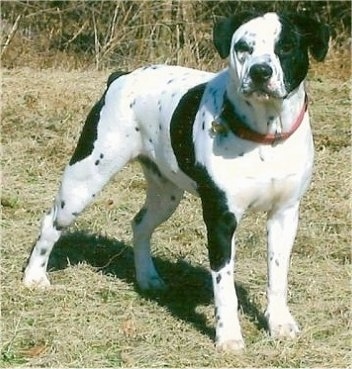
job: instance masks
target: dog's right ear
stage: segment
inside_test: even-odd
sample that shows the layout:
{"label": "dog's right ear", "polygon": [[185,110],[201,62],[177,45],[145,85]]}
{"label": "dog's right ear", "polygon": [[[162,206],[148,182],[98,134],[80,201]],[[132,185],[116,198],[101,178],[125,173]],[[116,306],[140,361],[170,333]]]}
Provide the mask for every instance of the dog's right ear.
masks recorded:
{"label": "dog's right ear", "polygon": [[213,30],[213,42],[216,48],[219,53],[221,58],[225,58],[229,55],[232,37],[237,28],[255,15],[253,11],[248,11],[246,12],[242,12],[234,16],[226,18],[222,18],[215,23]]}
{"label": "dog's right ear", "polygon": [[231,17],[227,18],[220,19],[214,26],[213,31],[213,40],[215,47],[220,55],[220,57],[224,59],[229,55],[231,43],[232,38],[233,34],[238,27],[239,26],[238,21],[235,17]]}

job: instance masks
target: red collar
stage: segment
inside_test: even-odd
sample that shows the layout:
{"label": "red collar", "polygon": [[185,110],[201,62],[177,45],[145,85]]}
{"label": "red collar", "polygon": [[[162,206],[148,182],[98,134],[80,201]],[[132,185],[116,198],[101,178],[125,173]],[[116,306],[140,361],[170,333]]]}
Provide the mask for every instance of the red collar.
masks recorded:
{"label": "red collar", "polygon": [[223,111],[221,115],[229,126],[230,130],[237,136],[245,140],[251,141],[267,145],[272,145],[283,141],[289,138],[298,128],[302,122],[306,111],[308,107],[308,98],[306,93],[304,104],[301,111],[294,122],[290,131],[286,132],[271,134],[261,134],[251,129],[242,122],[238,118],[233,110],[233,106],[226,96],[224,100],[224,106]]}

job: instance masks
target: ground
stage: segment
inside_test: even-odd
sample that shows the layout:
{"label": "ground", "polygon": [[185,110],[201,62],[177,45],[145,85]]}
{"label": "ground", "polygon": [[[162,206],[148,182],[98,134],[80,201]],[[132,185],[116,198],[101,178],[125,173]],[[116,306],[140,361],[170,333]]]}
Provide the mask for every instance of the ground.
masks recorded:
{"label": "ground", "polygon": [[133,266],[130,221],[143,203],[145,186],[139,166],[135,164],[126,167],[105,189],[97,200],[78,220],[55,247],[49,265],[52,287],[46,290],[29,290],[21,285],[22,268],[37,236],[41,217],[51,205],[64,167],[72,153],[87,112],[103,91],[108,73],[95,71],[42,70],[19,68],[2,71],[2,228],[1,282],[2,294],[2,342],[1,367],[215,367],[347,367],[350,363],[350,288],[349,283],[350,261],[350,174],[351,170],[349,78],[337,74],[338,66],[331,62],[325,70],[318,67],[309,76],[310,108],[316,147],[316,160],[313,182],[301,206],[300,226],[291,262],[289,304],[303,331],[297,340],[280,342],[269,339],[263,318],[266,284],[265,214],[249,214],[241,223],[237,238],[236,285],[240,301],[240,318],[247,349],[240,355],[217,353],[214,346],[212,290],[207,257],[205,232],[198,198],[186,195],[175,215],[155,233],[153,248],[157,266],[170,288],[165,294],[143,295],[136,287]]}

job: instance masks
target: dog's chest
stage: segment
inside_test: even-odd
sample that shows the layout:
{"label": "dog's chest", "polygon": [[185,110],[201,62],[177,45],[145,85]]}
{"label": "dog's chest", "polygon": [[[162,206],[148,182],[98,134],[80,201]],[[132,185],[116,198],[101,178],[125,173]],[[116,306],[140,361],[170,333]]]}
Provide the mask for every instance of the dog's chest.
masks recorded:
{"label": "dog's chest", "polygon": [[197,149],[197,159],[206,167],[209,174],[218,187],[225,191],[229,201],[236,212],[241,214],[248,208],[268,211],[276,207],[286,206],[297,201],[302,195],[308,186],[312,170],[313,156],[313,145],[307,120],[307,127],[289,142],[275,146],[265,145],[259,145],[239,139],[231,134],[225,135],[218,135],[208,140],[204,139]]}

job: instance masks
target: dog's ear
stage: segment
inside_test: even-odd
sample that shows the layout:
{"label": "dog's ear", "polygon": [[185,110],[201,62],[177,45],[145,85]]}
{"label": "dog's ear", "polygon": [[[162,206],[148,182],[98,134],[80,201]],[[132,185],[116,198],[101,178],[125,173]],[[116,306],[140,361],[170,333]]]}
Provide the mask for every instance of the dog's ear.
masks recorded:
{"label": "dog's ear", "polygon": [[307,45],[312,56],[318,61],[323,61],[328,51],[330,35],[329,27],[325,24],[310,17],[303,15],[295,15],[293,21],[298,27]]}
{"label": "dog's ear", "polygon": [[223,18],[218,21],[214,26],[213,31],[213,41],[216,48],[221,58],[225,58],[229,55],[232,37],[235,30],[239,27],[239,23],[235,16],[231,17]]}
{"label": "dog's ear", "polygon": [[251,10],[246,12],[242,12],[234,16],[226,18],[222,18],[215,23],[213,29],[213,42],[221,58],[225,58],[229,55],[232,37],[237,28],[251,18],[254,14]]}
{"label": "dog's ear", "polygon": [[243,11],[237,14],[227,18],[221,18],[214,24],[213,33],[213,41],[216,49],[220,55],[222,59],[228,58],[230,51],[232,37],[237,28],[251,19],[263,14],[257,10],[253,9],[248,9],[250,10]]}

